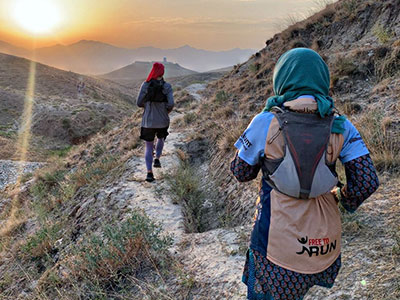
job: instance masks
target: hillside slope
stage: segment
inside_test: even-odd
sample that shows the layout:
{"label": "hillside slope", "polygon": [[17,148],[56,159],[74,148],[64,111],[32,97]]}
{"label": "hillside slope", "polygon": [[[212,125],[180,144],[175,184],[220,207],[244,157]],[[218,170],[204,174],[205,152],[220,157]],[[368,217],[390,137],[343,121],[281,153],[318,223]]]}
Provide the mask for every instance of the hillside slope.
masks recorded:
{"label": "hillside slope", "polygon": [[0,41],[0,53],[2,53],[19,56],[25,56],[29,55],[29,51],[26,49],[18,47],[3,41]]}
{"label": "hillside slope", "polygon": [[[36,137],[33,142],[42,139],[52,143],[43,142],[47,147],[80,143],[110,123],[110,125],[133,111],[133,91],[114,83],[52,68],[38,63],[36,67],[32,132]],[[31,61],[17,57],[4,54],[0,54],[0,135],[4,138],[15,139],[21,123],[21,117],[24,107],[24,102],[29,76]],[[5,159],[10,157],[0,157]]]}

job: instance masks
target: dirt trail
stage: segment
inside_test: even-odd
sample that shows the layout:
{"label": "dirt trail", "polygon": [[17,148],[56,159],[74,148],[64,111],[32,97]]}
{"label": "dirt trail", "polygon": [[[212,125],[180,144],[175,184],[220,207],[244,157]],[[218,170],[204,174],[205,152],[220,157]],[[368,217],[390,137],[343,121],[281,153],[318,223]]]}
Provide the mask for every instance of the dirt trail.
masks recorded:
{"label": "dirt trail", "polygon": [[[171,248],[171,253],[176,256],[178,260],[182,262],[184,270],[191,276],[195,283],[192,291],[193,299],[210,299],[210,295],[215,299],[245,299],[245,287],[241,282],[241,275],[245,257],[238,254],[241,240],[244,231],[243,227],[228,229],[217,229],[202,233],[185,233],[181,207],[173,202],[168,191],[168,184],[164,178],[164,174],[170,172],[179,165],[179,160],[176,154],[177,147],[185,143],[186,138],[190,131],[182,127],[177,128],[172,125],[164,149],[161,159],[162,169],[153,169],[156,180],[152,183],[145,182],[146,169],[143,155],[133,156],[127,163],[127,169],[118,185],[103,191],[108,196],[126,198],[130,199],[127,204],[128,209],[138,208],[143,210],[150,218],[162,224],[165,232],[174,236],[174,244]],[[205,84],[195,84],[185,88],[196,100],[201,100],[199,92],[205,88]],[[171,115],[171,121],[183,115],[174,111]]]}
{"label": "dirt trail", "polygon": [[[128,161],[128,166],[134,171],[133,176],[128,180],[127,187],[137,192],[130,202],[131,208],[135,207],[143,209],[152,219],[162,223],[167,230],[175,236],[175,242],[179,242],[184,231],[183,220],[181,209],[178,205],[173,204],[169,196],[165,191],[167,187],[167,183],[164,179],[164,173],[176,166],[179,161],[175,153],[175,147],[183,142],[186,132],[178,132],[172,129],[166,141],[162,156],[160,159],[162,165],[162,169],[153,168],[154,175],[156,179],[153,183],[149,183],[144,180],[147,171],[145,165],[144,156],[134,157]],[[176,113],[171,116],[173,120],[181,114]]]}
{"label": "dirt trail", "polygon": [[202,99],[202,95],[199,93],[204,90],[205,90],[206,87],[205,84],[196,83],[198,84],[193,84],[185,88],[186,91],[194,97],[197,101],[201,101]]}

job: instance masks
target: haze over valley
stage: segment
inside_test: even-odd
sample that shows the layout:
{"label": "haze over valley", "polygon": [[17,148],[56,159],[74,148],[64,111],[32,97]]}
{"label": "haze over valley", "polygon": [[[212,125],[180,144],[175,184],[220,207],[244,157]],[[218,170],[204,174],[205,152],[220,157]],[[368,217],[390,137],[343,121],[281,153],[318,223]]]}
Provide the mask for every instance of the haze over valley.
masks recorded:
{"label": "haze over valley", "polygon": [[36,49],[33,54],[31,50],[29,50],[17,47],[5,42],[0,42],[0,52],[32,59],[57,68],[78,73],[97,75],[108,73],[131,64],[137,61],[163,61],[164,57],[170,62],[177,63],[186,68],[199,72],[203,72],[232,66],[245,61],[256,51],[252,49],[235,49],[224,51],[212,51],[196,49],[187,45],[178,48],[170,49],[161,49],[153,47],[143,47],[135,49],[130,49],[113,46],[105,43],[94,41],[82,40],[78,42],[70,45],[58,45]]}

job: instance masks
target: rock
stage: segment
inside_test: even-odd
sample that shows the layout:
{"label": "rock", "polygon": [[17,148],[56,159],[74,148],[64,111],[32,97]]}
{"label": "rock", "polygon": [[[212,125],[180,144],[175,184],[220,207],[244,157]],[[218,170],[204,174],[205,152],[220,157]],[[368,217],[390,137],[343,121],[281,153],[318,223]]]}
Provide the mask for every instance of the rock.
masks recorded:
{"label": "rock", "polygon": [[[14,161],[8,160],[0,160],[0,190],[2,190],[9,184],[16,183],[18,176],[22,176],[24,174],[33,172],[37,169],[42,167],[46,164],[38,162],[28,162],[22,163]],[[22,172],[20,171],[23,167]],[[23,164],[23,166],[20,165]]]}

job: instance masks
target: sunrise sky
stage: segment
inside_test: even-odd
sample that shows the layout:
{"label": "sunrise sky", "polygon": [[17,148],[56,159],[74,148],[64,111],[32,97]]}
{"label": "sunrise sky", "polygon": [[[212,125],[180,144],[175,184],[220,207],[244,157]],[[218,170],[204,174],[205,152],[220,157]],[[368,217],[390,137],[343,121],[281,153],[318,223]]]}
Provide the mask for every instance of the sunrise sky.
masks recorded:
{"label": "sunrise sky", "polygon": [[[44,32],[36,32],[36,44],[38,47],[53,45],[58,43],[69,44],[83,39],[96,40],[123,47],[134,48],[144,46],[152,46],[160,48],[174,48],[187,44],[194,47],[211,50],[224,50],[237,47],[258,49],[263,47],[266,40],[280,29],[284,28],[288,21],[288,16],[295,16],[308,15],[310,11],[316,9],[322,1],[312,0],[150,0],[0,0],[0,39],[18,46],[27,47],[32,47],[32,38],[35,34],[28,30],[26,26],[36,28],[40,31],[45,28]],[[38,21],[37,15],[41,16]],[[38,3],[43,6],[39,8]]]}

